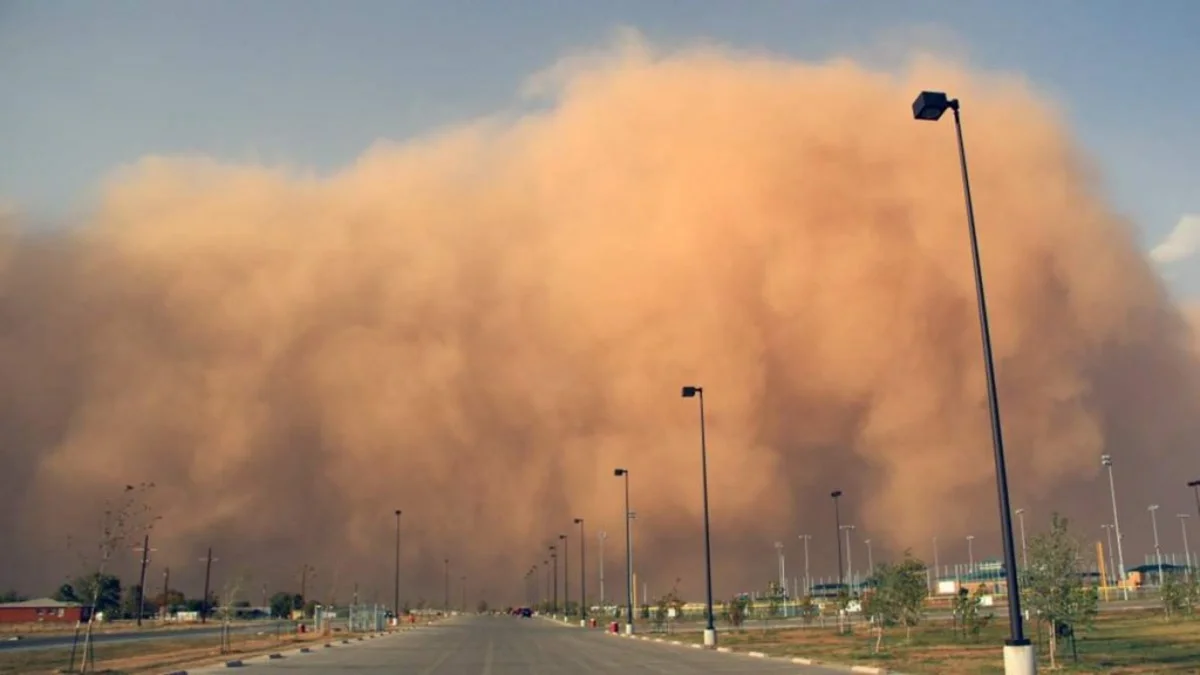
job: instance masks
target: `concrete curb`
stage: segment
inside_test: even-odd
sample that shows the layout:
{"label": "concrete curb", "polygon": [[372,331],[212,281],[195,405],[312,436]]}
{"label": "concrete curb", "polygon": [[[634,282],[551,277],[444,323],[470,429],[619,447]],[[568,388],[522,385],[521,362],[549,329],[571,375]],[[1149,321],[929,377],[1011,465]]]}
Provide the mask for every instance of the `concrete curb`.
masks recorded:
{"label": "concrete curb", "polygon": [[238,667],[242,667],[244,665],[242,660],[232,660],[224,662],[224,666],[228,668]]}
{"label": "concrete curb", "polygon": [[[721,653],[754,658],[785,661],[798,665],[817,665],[831,669],[843,670],[849,673],[860,673],[872,675],[904,675],[897,671],[891,671],[884,667],[861,665],[850,665],[820,661],[815,659],[800,657],[772,656],[760,651],[740,651],[727,647],[717,646],[714,651]],[[685,644],[689,647],[695,649],[703,649],[704,645],[697,643],[685,643],[677,641],[668,641],[663,639],[637,635],[627,635],[622,633],[614,634],[606,631],[606,635],[612,635],[616,637],[629,638],[681,646]]]}

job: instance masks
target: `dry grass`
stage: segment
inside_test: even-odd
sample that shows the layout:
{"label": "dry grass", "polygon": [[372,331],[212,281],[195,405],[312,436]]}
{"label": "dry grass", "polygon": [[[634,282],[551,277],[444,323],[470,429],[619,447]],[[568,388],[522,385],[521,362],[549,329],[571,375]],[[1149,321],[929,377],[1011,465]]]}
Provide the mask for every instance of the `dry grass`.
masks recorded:
{"label": "dry grass", "polygon": [[[905,643],[903,628],[886,631],[881,652],[874,654],[875,634],[868,626],[857,624],[853,635],[838,635],[835,627],[816,627],[776,630],[764,630],[750,625],[740,632],[727,629],[721,635],[720,643],[739,651],[759,651],[776,656],[802,656],[829,663],[870,664],[910,674],[1002,674],[1001,646],[1007,635],[1007,623],[1000,616],[976,639],[964,639],[955,635],[949,624],[939,623],[914,629],[910,643]],[[1079,664],[1073,663],[1069,643],[1060,647],[1059,662],[1063,672],[1129,674],[1200,672],[1200,620],[1163,620],[1161,613],[1128,613],[1123,615],[1100,617],[1093,629],[1078,635]],[[1043,635],[1037,646],[1042,668],[1049,667]],[[682,633],[674,638],[698,642],[702,636]]]}
{"label": "dry grass", "polygon": [[[115,621],[95,622],[92,633],[132,632],[184,630],[203,626],[198,622],[166,622],[155,620],[145,620],[140,628],[134,620],[119,620]],[[71,634],[75,631],[75,623],[30,622],[28,623],[6,624],[0,627],[0,635],[34,635],[43,636]],[[237,626],[244,625],[255,621],[244,620],[231,623]],[[215,625],[209,622],[208,626]]]}
{"label": "dry grass", "polygon": [[[343,639],[355,635],[340,631],[330,635],[263,632],[231,634],[231,651],[221,654],[219,635],[182,640],[164,638],[160,639],[119,643],[100,643],[95,645],[96,673],[158,673],[168,670],[208,665],[234,659],[267,654],[305,646],[321,645],[332,640]],[[70,664],[70,648],[56,648],[0,652],[0,673],[44,674],[57,673]]]}

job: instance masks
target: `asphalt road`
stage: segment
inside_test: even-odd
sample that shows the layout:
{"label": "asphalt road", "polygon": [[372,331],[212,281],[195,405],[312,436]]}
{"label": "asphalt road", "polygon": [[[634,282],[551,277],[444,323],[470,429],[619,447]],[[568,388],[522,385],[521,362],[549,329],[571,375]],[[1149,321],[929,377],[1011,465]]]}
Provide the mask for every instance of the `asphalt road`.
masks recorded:
{"label": "asphalt road", "polygon": [[[240,670],[283,671],[330,674],[364,675],[401,672],[425,675],[558,675],[562,673],[640,673],[658,675],[765,673],[785,673],[805,675],[845,675],[846,670],[797,665],[786,661],[761,659],[739,654],[717,652],[606,635],[598,629],[580,629],[541,619],[524,619],[506,616],[467,616],[447,620],[436,625],[353,644],[301,654],[289,654],[280,659],[248,659]],[[200,670],[188,669],[189,673],[230,673],[228,669],[220,667]]]}

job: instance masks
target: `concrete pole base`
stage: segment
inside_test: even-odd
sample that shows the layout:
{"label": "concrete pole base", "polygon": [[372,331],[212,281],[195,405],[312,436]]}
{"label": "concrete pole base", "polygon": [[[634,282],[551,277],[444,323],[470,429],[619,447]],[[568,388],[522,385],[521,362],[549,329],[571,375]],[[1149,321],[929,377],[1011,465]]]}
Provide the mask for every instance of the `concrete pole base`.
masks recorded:
{"label": "concrete pole base", "polygon": [[587,620],[585,619],[581,619],[579,623],[580,627],[582,627],[586,628],[587,626]]}
{"label": "concrete pole base", "polygon": [[716,640],[716,629],[705,628],[703,635],[703,640],[705,648],[715,648],[717,643]]}
{"label": "concrete pole base", "polygon": [[625,635],[634,635],[634,625],[628,622],[625,626]]}
{"label": "concrete pole base", "polygon": [[1007,644],[1003,647],[1004,675],[1037,675],[1037,664],[1034,645],[1028,644],[1013,645]]}

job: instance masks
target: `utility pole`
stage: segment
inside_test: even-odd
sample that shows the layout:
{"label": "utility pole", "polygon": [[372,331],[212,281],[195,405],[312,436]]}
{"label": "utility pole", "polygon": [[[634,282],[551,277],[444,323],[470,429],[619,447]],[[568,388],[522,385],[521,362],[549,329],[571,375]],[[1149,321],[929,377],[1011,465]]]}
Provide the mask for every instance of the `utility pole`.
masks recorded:
{"label": "utility pole", "polygon": [[149,560],[149,554],[151,550],[149,546],[149,536],[147,532],[144,536],[143,546],[140,549],[142,553],[138,592],[138,614],[136,620],[136,625],[141,627],[144,611],[145,585],[146,570]]}
{"label": "utility pole", "polygon": [[202,559],[206,562],[206,569],[203,595],[201,605],[201,624],[206,623],[209,609],[209,599],[211,575],[211,568],[213,560],[211,545],[207,551],[206,558]]}
{"label": "utility pole", "polygon": [[170,571],[168,566],[164,570],[163,595],[163,618],[164,620],[168,619],[170,615],[169,583]]}
{"label": "utility pole", "polygon": [[467,577],[462,575],[461,580],[462,612],[465,614],[467,610],[466,595],[466,583]]}
{"label": "utility pole", "polygon": [[400,596],[399,592],[400,582],[400,561],[401,539],[401,522],[402,512],[399,508],[395,510],[396,524],[396,545],[395,556],[393,612],[396,621],[396,625],[399,626],[400,618],[399,612],[400,608]]}
{"label": "utility pole", "polygon": [[448,616],[450,610],[449,585],[449,560],[447,557],[444,561],[444,610]]}

